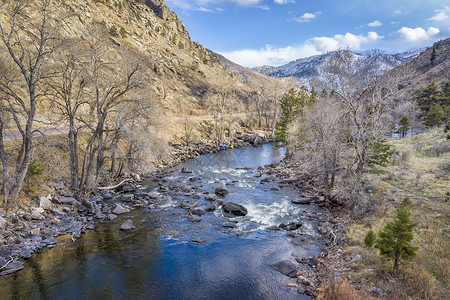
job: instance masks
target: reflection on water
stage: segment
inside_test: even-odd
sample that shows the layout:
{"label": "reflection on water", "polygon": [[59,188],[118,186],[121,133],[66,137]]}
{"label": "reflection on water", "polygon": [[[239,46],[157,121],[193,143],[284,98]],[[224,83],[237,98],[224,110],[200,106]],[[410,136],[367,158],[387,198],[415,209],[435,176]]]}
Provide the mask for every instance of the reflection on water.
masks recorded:
{"label": "reflection on water", "polygon": [[[248,216],[239,218],[237,228],[223,228],[222,224],[226,221],[220,210],[202,216],[202,222],[192,224],[186,220],[186,212],[177,206],[178,200],[169,195],[162,198],[166,204],[170,198],[173,204],[156,210],[140,209],[111,222],[99,223],[95,231],[88,231],[74,243],[67,238],[60,238],[57,248],[47,249],[26,262],[26,268],[18,273],[0,279],[0,299],[308,299],[285,285],[293,280],[275,271],[266,265],[280,260],[317,254],[320,245],[315,242],[299,246],[294,245],[284,231],[276,232],[262,230],[269,225],[283,221],[302,219],[303,210],[291,204],[289,199],[295,191],[288,189],[274,191],[269,188],[275,184],[261,185],[254,175],[257,167],[280,159],[284,151],[267,144],[259,148],[246,148],[205,155],[180,165],[193,170],[193,174],[173,173],[168,183],[188,184],[191,176],[202,177],[201,183],[197,183],[199,193],[212,192],[217,184],[237,180],[236,185],[227,187],[231,191],[226,200],[244,204],[249,210]],[[137,229],[124,233],[118,229],[126,218],[131,218]],[[197,236],[206,241],[198,245],[189,241],[192,236]],[[250,166],[253,170],[236,170]],[[179,195],[183,199],[190,196]]]}

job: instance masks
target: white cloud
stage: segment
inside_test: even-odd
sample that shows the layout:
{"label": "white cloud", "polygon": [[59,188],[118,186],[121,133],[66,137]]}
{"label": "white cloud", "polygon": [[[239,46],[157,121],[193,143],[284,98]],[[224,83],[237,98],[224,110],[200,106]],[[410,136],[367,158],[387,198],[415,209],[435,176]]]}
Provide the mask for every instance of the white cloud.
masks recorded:
{"label": "white cloud", "polygon": [[383,25],[379,20],[375,20],[375,21],[368,23],[367,26],[372,27],[378,27]]}
{"label": "white cloud", "polygon": [[426,30],[420,27],[414,28],[403,27],[397,31],[397,34],[403,39],[409,42],[418,43],[426,41],[430,39],[434,36],[438,34],[440,32],[439,28],[431,27],[430,26],[428,30]]}
{"label": "white cloud", "polygon": [[267,44],[265,48],[259,49],[248,49],[229,52],[222,52],[221,54],[233,61],[244,66],[249,66],[249,67],[265,65],[279,66],[299,58],[316,55],[344,48],[349,48],[355,50],[359,50],[362,44],[369,44],[383,38],[383,37],[372,31],[365,36],[361,35],[355,35],[350,33],[333,35],[333,37],[316,37],[308,40],[304,43],[296,46],[291,46],[276,48]]}
{"label": "white cloud", "polygon": [[304,23],[309,22],[314,19],[319,15],[321,14],[320,10],[319,12],[313,13],[305,13],[301,16],[296,18],[290,19],[292,20],[300,23]]}
{"label": "white cloud", "polygon": [[295,0],[274,0],[274,3],[282,5],[287,4],[295,3]]}
{"label": "white cloud", "polygon": [[395,9],[394,14],[402,14],[402,11],[400,10],[396,10]]}
{"label": "white cloud", "polygon": [[427,19],[427,20],[432,21],[441,21],[445,20],[449,18],[448,13],[450,13],[450,7],[448,6],[444,6],[444,9],[435,10],[435,15]]}

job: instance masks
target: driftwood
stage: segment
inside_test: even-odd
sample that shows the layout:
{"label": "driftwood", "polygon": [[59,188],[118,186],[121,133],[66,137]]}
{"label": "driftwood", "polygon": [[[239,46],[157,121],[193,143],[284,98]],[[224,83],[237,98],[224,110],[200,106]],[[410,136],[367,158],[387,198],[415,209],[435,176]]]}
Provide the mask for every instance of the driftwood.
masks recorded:
{"label": "driftwood", "polygon": [[0,270],[5,269],[10,263],[14,261],[14,259],[12,256],[11,258],[5,265],[0,267]]}
{"label": "driftwood", "polygon": [[118,184],[112,186],[104,187],[99,187],[96,189],[103,190],[108,190],[117,188],[125,184],[126,183],[135,181],[134,180],[129,178],[124,180]]}

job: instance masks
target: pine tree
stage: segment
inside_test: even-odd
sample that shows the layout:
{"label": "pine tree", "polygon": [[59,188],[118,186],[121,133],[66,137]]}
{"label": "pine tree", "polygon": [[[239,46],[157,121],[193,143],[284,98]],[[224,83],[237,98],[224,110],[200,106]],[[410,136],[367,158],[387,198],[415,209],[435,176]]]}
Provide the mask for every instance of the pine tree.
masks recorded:
{"label": "pine tree", "polygon": [[393,260],[393,267],[394,271],[397,271],[401,262],[407,262],[415,257],[418,247],[411,246],[411,242],[413,239],[413,229],[418,225],[410,219],[410,214],[407,209],[411,202],[409,198],[405,196],[405,198],[396,210],[396,215],[392,216],[392,221],[387,223],[381,232],[378,233],[378,238],[375,243],[375,248],[379,249],[380,254],[388,259]]}
{"label": "pine tree", "polygon": [[406,136],[409,131],[410,127],[409,119],[405,116],[403,116],[398,124],[399,126],[397,133],[400,134],[400,137],[403,138]]}
{"label": "pine tree", "polygon": [[427,86],[415,91],[415,97],[418,104],[423,113],[426,114],[430,109],[432,105],[432,104],[436,102],[439,95],[439,91],[435,81],[434,81],[428,85]]}
{"label": "pine tree", "polygon": [[310,93],[305,86],[298,90],[291,88],[288,93],[284,95],[280,102],[282,113],[280,120],[276,123],[275,128],[275,138],[279,141],[285,144],[287,143],[288,131],[288,126],[298,115],[302,115],[305,107],[309,106],[315,101],[316,95],[313,89]]}
{"label": "pine tree", "polygon": [[375,233],[371,228],[367,233],[364,239],[364,244],[368,247],[370,248],[373,247],[376,241],[376,235]]}
{"label": "pine tree", "polygon": [[440,105],[436,103],[432,103],[431,107],[427,113],[423,123],[424,123],[425,126],[430,127],[438,126],[442,124],[444,120],[444,111]]}

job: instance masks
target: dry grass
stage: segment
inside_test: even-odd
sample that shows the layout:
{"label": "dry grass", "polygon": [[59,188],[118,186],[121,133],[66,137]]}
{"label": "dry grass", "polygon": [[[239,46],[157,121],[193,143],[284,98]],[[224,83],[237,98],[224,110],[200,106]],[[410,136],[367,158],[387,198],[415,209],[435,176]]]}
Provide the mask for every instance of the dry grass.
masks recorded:
{"label": "dry grass", "polygon": [[[419,135],[402,139],[393,139],[389,141],[399,153],[409,153],[408,159],[397,164],[386,167],[387,173],[378,180],[370,181],[378,188],[375,196],[380,204],[376,212],[370,216],[352,225],[347,235],[352,246],[350,255],[360,254],[363,259],[359,265],[351,270],[348,275],[349,279],[363,278],[364,285],[380,287],[389,299],[446,299],[450,290],[450,201],[446,200],[446,193],[450,190],[449,174],[445,167],[450,161],[450,153],[444,150],[436,157],[436,144],[441,146],[445,143],[445,136],[442,129],[436,129]],[[420,247],[416,258],[408,265],[402,266],[398,274],[393,274],[387,271],[391,263],[387,264],[382,261],[378,255],[376,249],[368,249],[364,247],[363,240],[366,233],[371,228],[378,232],[389,219],[395,208],[395,204],[408,195],[413,201],[413,206],[411,210],[413,220],[418,224],[414,234],[413,244]],[[374,270],[374,274],[367,275],[368,268]]]}
{"label": "dry grass", "polygon": [[346,281],[339,281],[335,282],[331,282],[325,285],[322,289],[317,299],[324,300],[359,300],[372,299],[367,291],[363,290],[358,290],[352,285]]}

